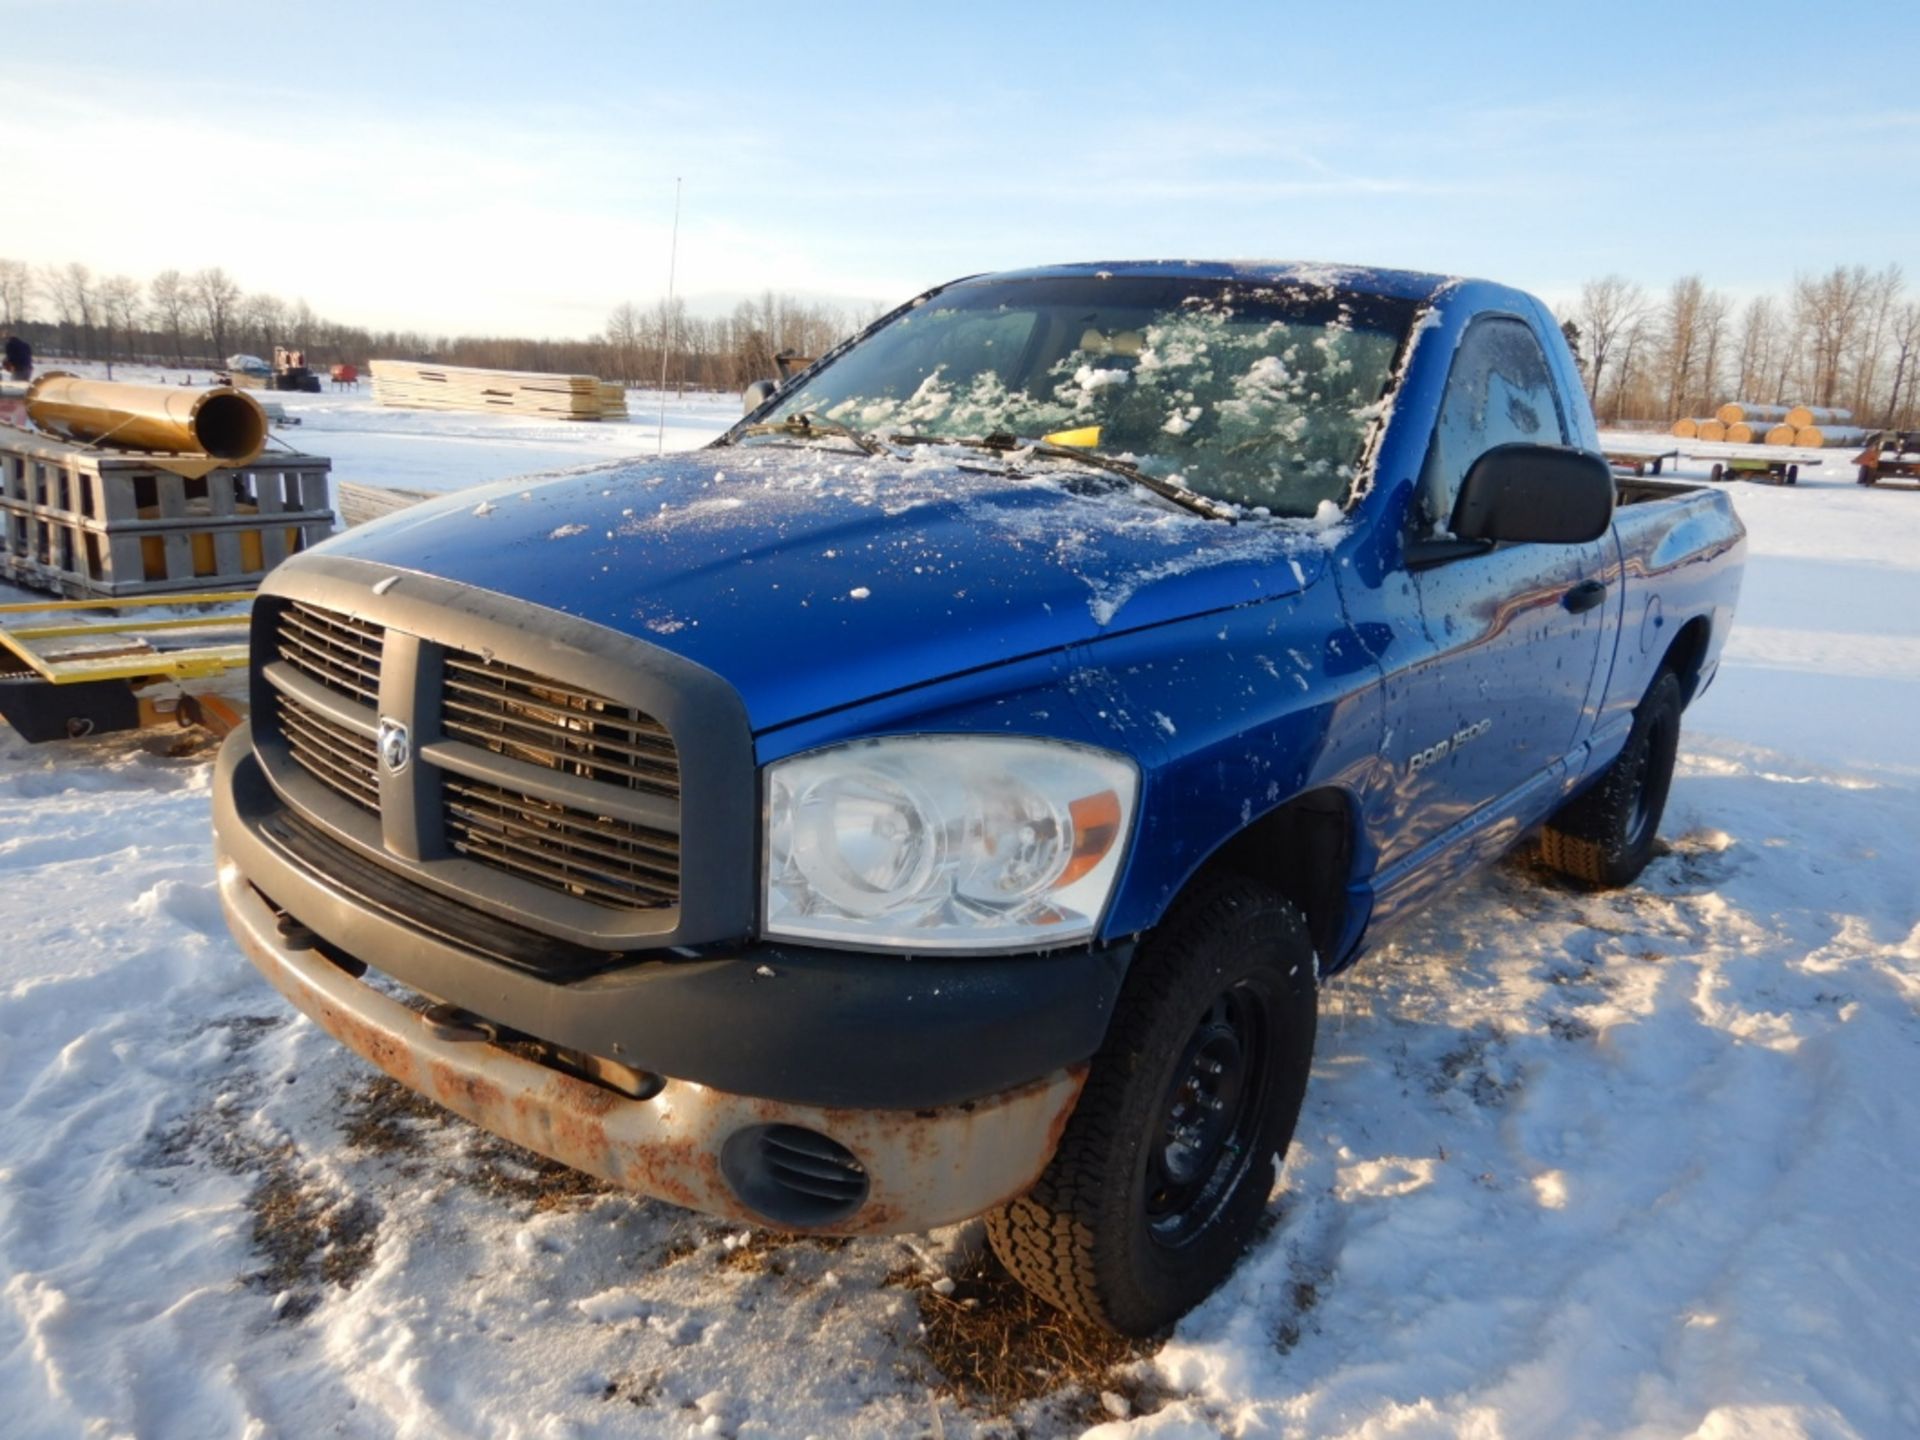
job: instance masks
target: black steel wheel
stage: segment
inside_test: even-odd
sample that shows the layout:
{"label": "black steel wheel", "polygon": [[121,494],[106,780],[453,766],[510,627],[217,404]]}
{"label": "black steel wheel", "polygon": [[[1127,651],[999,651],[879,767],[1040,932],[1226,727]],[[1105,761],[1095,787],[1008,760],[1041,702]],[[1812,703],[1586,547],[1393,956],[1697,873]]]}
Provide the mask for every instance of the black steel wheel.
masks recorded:
{"label": "black steel wheel", "polygon": [[1028,1194],[987,1216],[989,1240],[1004,1266],[1027,1287],[1058,1308],[1125,1334],[1149,1335],[1171,1324],[1220,1284],[1253,1238],[1300,1111],[1312,1054],[1317,1011],[1316,964],[1305,921],[1291,904],[1267,888],[1234,875],[1201,881],[1142,943],[1082,1095],[1048,1167]]}
{"label": "black steel wheel", "polygon": [[1628,741],[1602,777],[1553,816],[1540,833],[1540,854],[1552,868],[1593,889],[1619,888],[1634,881],[1652,857],[1677,755],[1683,700],[1679,679],[1670,671],[1663,671],[1639,705]]}

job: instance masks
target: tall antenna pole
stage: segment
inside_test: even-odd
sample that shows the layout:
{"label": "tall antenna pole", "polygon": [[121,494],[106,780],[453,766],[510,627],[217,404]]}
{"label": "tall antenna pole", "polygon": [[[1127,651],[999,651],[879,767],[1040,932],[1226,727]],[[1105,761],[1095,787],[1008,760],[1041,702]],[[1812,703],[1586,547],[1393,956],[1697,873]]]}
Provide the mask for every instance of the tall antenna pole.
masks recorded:
{"label": "tall antenna pole", "polygon": [[666,404],[666,388],[672,327],[675,275],[677,264],[677,237],[681,203],[681,177],[676,177],[675,204],[671,236],[669,274],[665,312],[663,316],[662,355],[659,412],[656,454],[664,453],[664,427]]}

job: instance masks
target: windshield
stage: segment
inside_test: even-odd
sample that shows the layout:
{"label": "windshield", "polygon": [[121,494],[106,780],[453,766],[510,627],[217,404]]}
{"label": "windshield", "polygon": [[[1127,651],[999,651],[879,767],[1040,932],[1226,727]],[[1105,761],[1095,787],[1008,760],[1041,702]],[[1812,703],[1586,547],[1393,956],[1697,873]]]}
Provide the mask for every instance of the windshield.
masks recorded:
{"label": "windshield", "polygon": [[781,400],[767,421],[807,415],[872,435],[959,440],[999,435],[1088,449],[1215,499],[1283,516],[1312,517],[1324,502],[1344,505],[1414,308],[1410,302],[1332,291],[1319,284],[1076,276],[967,282],[949,288],[873,333]]}

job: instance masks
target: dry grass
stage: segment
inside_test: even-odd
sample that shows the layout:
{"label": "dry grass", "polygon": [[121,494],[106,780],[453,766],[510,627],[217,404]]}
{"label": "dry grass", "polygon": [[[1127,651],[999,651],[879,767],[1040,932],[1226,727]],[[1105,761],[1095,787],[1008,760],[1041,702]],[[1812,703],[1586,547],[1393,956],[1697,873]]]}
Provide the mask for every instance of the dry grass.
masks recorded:
{"label": "dry grass", "polygon": [[980,1255],[952,1274],[952,1293],[943,1294],[920,1272],[896,1269],[887,1280],[916,1290],[922,1327],[918,1344],[942,1379],[941,1394],[1003,1416],[1030,1402],[1069,1392],[1085,1402],[1083,1419],[1108,1419],[1098,1400],[1103,1390],[1124,1396],[1136,1413],[1151,1413],[1167,1398],[1152,1385],[1125,1371],[1155,1351],[1154,1343],[1127,1339],[1054,1310],[1018,1284],[990,1255]]}
{"label": "dry grass", "polygon": [[470,1164],[459,1167],[460,1178],[485,1194],[530,1206],[537,1213],[576,1207],[604,1194],[622,1193],[601,1180],[538,1155],[464,1122],[430,1099],[381,1074],[368,1080],[343,1099],[343,1135],[352,1148],[380,1154],[410,1154],[416,1152],[424,1130],[457,1127],[467,1135]]}
{"label": "dry grass", "polygon": [[262,1178],[246,1202],[253,1216],[251,1243],[267,1265],[246,1279],[274,1293],[298,1292],[279,1312],[281,1319],[296,1319],[314,1309],[320,1297],[308,1288],[323,1283],[349,1290],[371,1264],[378,1238],[379,1218],[376,1209],[361,1197],[335,1195],[302,1180],[295,1171],[291,1146],[264,1159]]}
{"label": "dry grass", "polygon": [[418,1146],[421,1128],[444,1126],[451,1115],[441,1106],[384,1075],[372,1077],[342,1098],[343,1136],[351,1148],[381,1154],[410,1152]]}
{"label": "dry grass", "polygon": [[800,1236],[752,1229],[736,1242],[723,1241],[716,1249],[716,1264],[722,1268],[739,1273],[766,1273],[783,1277],[788,1271],[787,1252],[797,1248],[806,1248],[831,1253],[844,1249],[850,1242],[844,1238]]}

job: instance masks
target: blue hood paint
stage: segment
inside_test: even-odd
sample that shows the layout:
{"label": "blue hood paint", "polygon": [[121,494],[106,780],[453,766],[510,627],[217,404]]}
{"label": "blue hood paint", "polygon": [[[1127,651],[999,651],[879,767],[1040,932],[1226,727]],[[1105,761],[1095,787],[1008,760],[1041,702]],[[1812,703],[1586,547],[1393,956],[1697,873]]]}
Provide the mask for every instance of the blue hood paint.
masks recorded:
{"label": "blue hood paint", "polygon": [[1185,617],[1298,592],[1328,563],[1321,535],[1297,523],[1255,520],[1235,526],[1184,514],[1074,467],[1045,463],[1020,479],[954,450],[922,451],[907,459],[870,458],[837,446],[755,442],[536,480],[511,481],[421,505],[328,542],[328,551],[484,587],[640,637],[715,671],[737,687],[757,731],[971,670]]}

